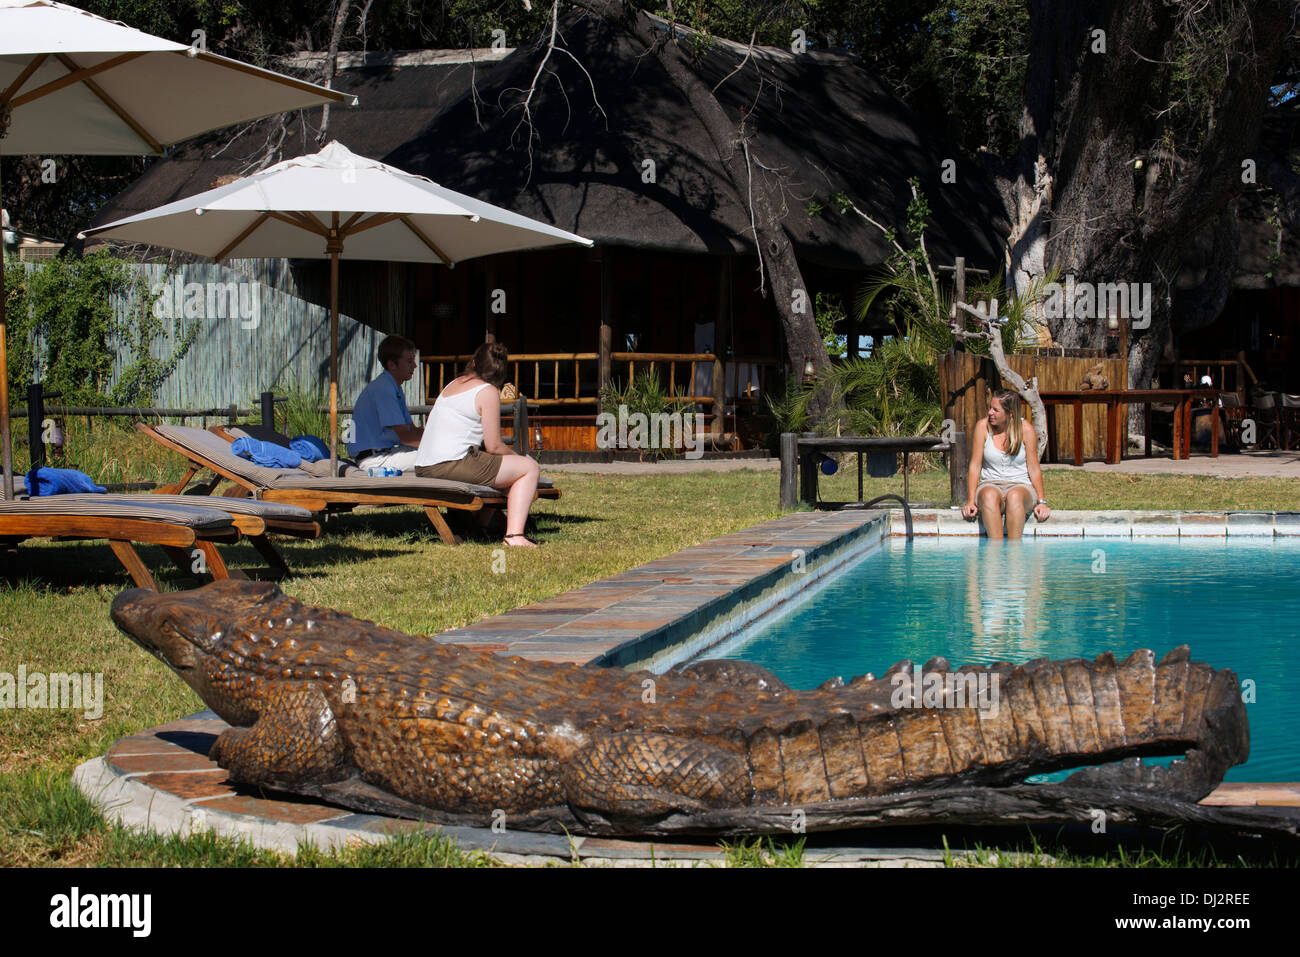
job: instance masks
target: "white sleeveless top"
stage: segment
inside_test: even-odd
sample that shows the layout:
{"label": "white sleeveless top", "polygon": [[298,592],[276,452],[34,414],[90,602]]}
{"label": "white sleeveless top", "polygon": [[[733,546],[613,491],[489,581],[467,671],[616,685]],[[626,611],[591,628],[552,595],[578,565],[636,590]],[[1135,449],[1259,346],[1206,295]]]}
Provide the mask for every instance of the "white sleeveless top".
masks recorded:
{"label": "white sleeveless top", "polygon": [[985,442],[979,482],[1005,482],[1032,485],[1026,466],[1026,453],[1024,441],[1014,457],[996,447],[991,432]]}
{"label": "white sleeveless top", "polygon": [[471,449],[476,449],[484,442],[484,436],[481,418],[475,407],[474,398],[480,390],[487,387],[489,383],[484,383],[452,396],[438,396],[424,428],[423,437],[415,459],[415,466],[428,466],[463,459]]}

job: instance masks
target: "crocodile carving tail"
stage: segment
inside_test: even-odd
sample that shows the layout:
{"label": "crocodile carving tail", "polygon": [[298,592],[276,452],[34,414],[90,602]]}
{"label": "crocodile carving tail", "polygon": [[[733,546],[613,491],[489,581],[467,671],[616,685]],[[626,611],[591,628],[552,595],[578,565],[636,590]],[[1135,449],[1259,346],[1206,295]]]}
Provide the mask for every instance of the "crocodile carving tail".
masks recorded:
{"label": "crocodile carving tail", "polygon": [[[239,782],[321,797],[358,809],[481,827],[503,811],[511,827],[595,833],[747,833],[789,830],[793,814],[809,829],[905,823],[1085,820],[1099,806],[1119,821],[1229,820],[1231,811],[1197,805],[1249,751],[1247,720],[1234,673],[1192,661],[1185,645],[1160,659],[1143,649],[1118,662],[1111,656],[951,669],[945,659],[898,663],[882,675],[831,681],[813,691],[792,691],[766,670],[741,662],[700,662],[661,675],[506,658],[408,635],[289,598],[273,586],[225,580],[188,593],[123,592],[113,604],[113,618],[123,631],[171,666],[232,728],[217,740],[210,755]],[[1027,775],[1084,766],[1061,785],[1025,785]],[[1183,755],[1167,769],[1141,765],[1140,756]]]}

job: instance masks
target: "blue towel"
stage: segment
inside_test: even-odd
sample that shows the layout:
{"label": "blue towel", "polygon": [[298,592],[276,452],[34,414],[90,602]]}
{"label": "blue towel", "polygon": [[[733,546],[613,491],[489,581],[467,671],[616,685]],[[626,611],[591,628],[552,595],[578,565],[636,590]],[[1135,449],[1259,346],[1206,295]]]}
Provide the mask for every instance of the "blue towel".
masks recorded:
{"label": "blue towel", "polygon": [[291,441],[290,446],[292,450],[298,452],[304,461],[311,462],[330,458],[329,449],[325,442],[316,436],[304,434],[294,437]]}
{"label": "blue towel", "polygon": [[301,465],[302,457],[297,451],[268,442],[264,442],[248,437],[242,437],[232,443],[231,452],[236,455],[248,459],[261,466],[272,468],[296,468]]}
{"label": "blue towel", "polygon": [[60,494],[89,493],[104,493],[107,489],[98,485],[86,474],[72,469],[58,469],[47,467],[39,467],[28,472],[25,479],[26,487],[30,496],[46,496]]}

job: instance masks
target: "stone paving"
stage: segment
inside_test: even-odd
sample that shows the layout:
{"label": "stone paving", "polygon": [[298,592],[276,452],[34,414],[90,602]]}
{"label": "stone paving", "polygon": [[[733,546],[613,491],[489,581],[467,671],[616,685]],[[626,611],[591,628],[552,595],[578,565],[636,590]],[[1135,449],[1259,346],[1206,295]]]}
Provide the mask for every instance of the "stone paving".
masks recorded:
{"label": "stone paving", "polygon": [[[884,534],[880,512],[845,511],[796,513],[718,538],[552,598],[437,635],[438,640],[530,659],[621,666],[645,665],[695,635],[710,634],[719,640],[789,597],[808,580],[861,553],[861,537]],[[691,654],[703,649],[693,642]]]}
{"label": "stone paving", "polygon": [[[1083,471],[1093,473],[1199,475],[1223,478],[1271,477],[1300,478],[1300,451],[1265,451],[1228,454],[1212,457],[1207,453],[1194,451],[1189,459],[1174,460],[1167,454],[1146,458],[1139,453],[1112,465],[1101,461],[1087,461],[1080,468],[1068,463],[1043,464],[1044,471]],[[721,472],[748,469],[765,472],[779,472],[779,459],[773,458],[734,459],[668,460],[656,463],[629,462],[548,464],[543,467],[546,472],[578,472],[625,475],[656,475],[701,472]]]}
{"label": "stone paving", "polygon": [[[666,666],[673,660],[684,660],[769,612],[808,584],[874,546],[886,532],[901,533],[901,509],[887,526],[882,511],[799,512],[695,546],[584,587],[434,637],[504,654],[561,662]],[[206,755],[226,724],[209,710],[120,740],[105,755],[77,767],[73,780],[111,817],[129,826],[165,834],[210,830],[292,854],[306,841],[325,848],[384,839],[387,834],[434,826],[347,811],[302,797],[270,795],[236,785]],[[725,856],[719,845],[556,836],[515,831],[494,832],[487,820],[483,828],[447,827],[440,829],[467,850],[486,850],[508,862],[595,861],[618,866],[658,862],[718,864]],[[807,854],[820,865],[943,866],[942,854],[933,848],[819,848]],[[1223,784],[1203,804],[1300,806],[1300,783]],[[974,534],[975,525],[940,509],[916,513],[917,535]],[[1240,526],[1248,534],[1300,534],[1300,516],[1271,515]],[[1186,524],[1202,536],[1206,525],[1234,535],[1231,518],[1182,520],[1177,513],[1165,513],[1163,534],[1179,534]],[[1089,520],[1058,512],[1059,525],[1091,536]]]}

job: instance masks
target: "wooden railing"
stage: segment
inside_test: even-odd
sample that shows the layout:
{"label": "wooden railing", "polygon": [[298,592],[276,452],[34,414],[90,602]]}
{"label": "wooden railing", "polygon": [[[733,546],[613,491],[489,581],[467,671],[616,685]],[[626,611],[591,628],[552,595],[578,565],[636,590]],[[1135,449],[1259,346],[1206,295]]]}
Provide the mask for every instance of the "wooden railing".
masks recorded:
{"label": "wooden railing", "polygon": [[[1223,358],[1219,359],[1184,359],[1174,363],[1162,362],[1156,364],[1156,374],[1164,388],[1183,388],[1183,375],[1189,373],[1193,376],[1193,386],[1199,386],[1201,377],[1207,374],[1211,376],[1214,387],[1222,391],[1244,392],[1245,380],[1240,363],[1236,358]],[[1146,384],[1135,384],[1135,387],[1144,386]]]}
{"label": "wooden railing", "polygon": [[[526,396],[531,405],[557,407],[586,405],[593,406],[599,402],[599,353],[543,353],[510,355],[508,379]],[[630,382],[639,371],[656,367],[666,391],[675,395],[680,382],[686,401],[716,406],[730,401],[724,393],[724,361],[710,353],[672,353],[616,352],[610,354],[612,380]],[[433,402],[448,382],[456,377],[469,359],[469,355],[423,356],[427,401]],[[724,360],[733,363],[758,366],[758,383],[738,383],[736,400],[758,401],[769,385],[769,378],[778,361],[774,356],[737,356]],[[697,371],[702,366],[709,367],[711,386],[706,394],[696,393]]]}

